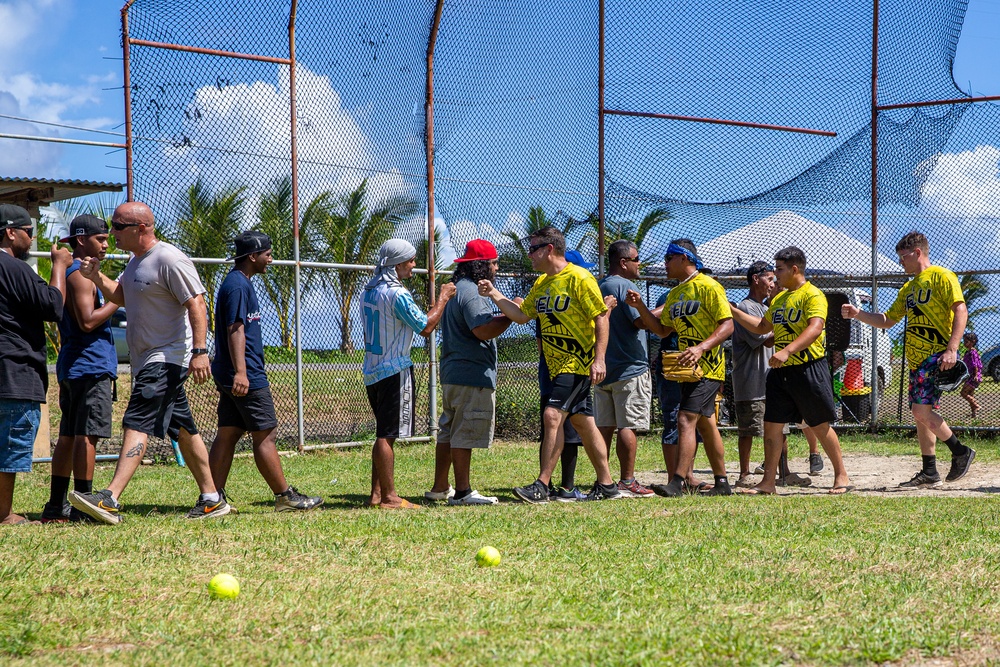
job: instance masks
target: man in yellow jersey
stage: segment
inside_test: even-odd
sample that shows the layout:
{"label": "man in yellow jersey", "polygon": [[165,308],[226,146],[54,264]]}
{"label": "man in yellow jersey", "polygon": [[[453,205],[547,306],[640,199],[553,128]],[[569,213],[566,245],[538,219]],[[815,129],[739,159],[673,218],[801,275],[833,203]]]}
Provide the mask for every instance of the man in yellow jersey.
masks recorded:
{"label": "man in yellow jersey", "polygon": [[842,315],[882,329],[891,328],[902,318],[906,317],[905,352],[909,368],[909,403],[915,420],[922,457],[922,469],[910,480],[900,484],[900,489],[939,488],[943,483],[937,470],[935,451],[936,439],[943,441],[952,452],[951,468],[945,479],[949,482],[957,481],[966,474],[976,454],[974,449],[961,444],[943,418],[935,411],[939,406],[941,391],[937,385],[937,372],[950,370],[956,363],[958,350],[968,319],[967,307],[958,279],[952,271],[930,264],[928,240],[921,232],[913,231],[904,236],[896,245],[896,251],[905,272],[913,277],[901,288],[893,305],[884,313],[868,313],[848,304],[842,305]]}
{"label": "man in yellow jersey", "polygon": [[774,333],[774,352],[768,362],[771,369],[767,375],[765,393],[764,432],[765,448],[764,477],[757,486],[740,491],[754,495],[770,495],[776,492],[775,479],[783,442],[782,430],[785,424],[804,421],[813,431],[824,448],[834,470],[834,484],[829,493],[836,495],[847,493],[853,489],[843,463],[839,440],[829,423],[837,418],[829,365],[826,359],[825,340],[825,321],[829,307],[825,295],[805,278],[806,258],[802,249],[790,246],[775,254],[775,273],[779,286],[786,289],[773,297],[765,317],[759,317],[736,310],[733,315],[737,322],[750,332],[761,334]]}
{"label": "man in yellow jersey", "polygon": [[540,320],[542,347],[553,383],[553,389],[543,413],[543,439],[538,480],[524,487],[516,487],[513,492],[527,503],[540,504],[548,502],[551,477],[562,450],[562,442],[558,435],[567,416],[581,437],[585,450],[597,473],[597,480],[585,500],[617,499],[621,495],[610,474],[607,448],[594,420],[590,385],[603,381],[606,374],[605,361],[609,327],[606,314],[608,310],[594,276],[584,269],[568,262],[565,257],[566,245],[564,234],[552,227],[544,227],[529,236],[528,254],[534,270],[542,273],[520,306],[502,295],[489,280],[479,280],[479,294],[492,299],[506,317],[522,325],[536,318]]}
{"label": "man in yellow jersey", "polygon": [[723,445],[715,417],[716,396],[725,378],[725,363],[721,345],[733,332],[732,314],[724,288],[715,280],[700,272],[703,267],[693,242],[688,239],[676,239],[669,244],[665,256],[666,273],[669,279],[678,280],[678,285],[669,292],[659,319],[648,309],[637,292],[629,290],[626,302],[638,311],[642,322],[653,334],[665,337],[674,331],[678,333],[679,362],[683,365],[700,367],[703,373],[701,380],[681,383],[681,400],[678,413],[678,452],[677,465],[669,483],[652,485],[653,492],[666,497],[680,497],[683,492],[685,479],[691,474],[696,448],[696,431],[701,434],[715,478],[715,486],[703,495],[724,496],[733,495],[726,473]]}

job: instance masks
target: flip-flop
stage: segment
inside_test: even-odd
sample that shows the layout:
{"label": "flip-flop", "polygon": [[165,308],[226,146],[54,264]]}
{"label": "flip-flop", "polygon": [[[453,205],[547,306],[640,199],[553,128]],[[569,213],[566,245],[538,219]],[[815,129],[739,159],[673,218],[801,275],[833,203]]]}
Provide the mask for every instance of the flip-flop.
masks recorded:
{"label": "flip-flop", "polygon": [[831,488],[828,494],[833,495],[845,495],[857,489],[854,485],[841,485],[839,486],[835,486]]}
{"label": "flip-flop", "polygon": [[765,491],[761,489],[757,488],[737,488],[735,492],[742,495],[757,496],[767,496],[776,495],[776,492]]}
{"label": "flip-flop", "polygon": [[32,520],[26,517],[21,517],[19,520],[7,523],[3,523],[2,525],[9,525],[13,526],[20,525],[41,525],[41,522],[39,521]]}
{"label": "flip-flop", "polygon": [[685,482],[684,487],[685,492],[691,495],[705,494],[715,486],[705,481],[701,481],[696,486],[692,487]]}

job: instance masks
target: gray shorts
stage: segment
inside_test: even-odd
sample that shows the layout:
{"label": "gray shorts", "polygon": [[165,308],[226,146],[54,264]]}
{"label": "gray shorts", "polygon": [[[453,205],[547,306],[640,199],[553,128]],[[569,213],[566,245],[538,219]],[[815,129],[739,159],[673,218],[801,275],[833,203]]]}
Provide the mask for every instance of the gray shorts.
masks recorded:
{"label": "gray shorts", "polygon": [[[763,400],[755,401],[736,401],[735,406],[736,418],[738,430],[738,437],[763,437],[764,433],[763,424],[763,419],[766,402]],[[787,435],[790,432],[787,423],[783,428],[783,434]]]}
{"label": "gray shorts", "polygon": [[492,388],[446,384],[442,384],[443,411],[439,421],[439,432],[437,438],[439,442],[450,443],[451,447],[461,449],[488,448],[492,443],[494,431],[495,392]]}
{"label": "gray shorts", "polygon": [[595,419],[597,427],[627,429],[644,432],[650,429],[650,411],[652,396],[651,372],[647,371],[641,375],[594,388]]}

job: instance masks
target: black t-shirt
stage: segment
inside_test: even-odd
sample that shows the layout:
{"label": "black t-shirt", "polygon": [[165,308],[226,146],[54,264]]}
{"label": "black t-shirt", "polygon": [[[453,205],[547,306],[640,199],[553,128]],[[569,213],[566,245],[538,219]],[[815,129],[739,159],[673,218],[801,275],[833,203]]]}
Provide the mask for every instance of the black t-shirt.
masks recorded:
{"label": "black t-shirt", "polygon": [[63,298],[58,290],[48,285],[24,262],[14,258],[6,252],[0,251],[0,398],[45,403],[48,382],[44,321],[59,321],[63,311]]}

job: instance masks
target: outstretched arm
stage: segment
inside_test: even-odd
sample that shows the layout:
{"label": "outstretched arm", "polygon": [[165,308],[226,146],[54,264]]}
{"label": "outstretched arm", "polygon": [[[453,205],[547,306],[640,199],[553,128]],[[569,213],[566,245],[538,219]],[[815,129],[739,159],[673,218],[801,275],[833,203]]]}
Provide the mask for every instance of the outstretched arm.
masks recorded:
{"label": "outstretched arm", "polygon": [[730,303],[733,319],[747,330],[753,333],[761,335],[770,334],[773,330],[773,324],[765,317],[757,317],[744,312],[738,308],[736,304]]}
{"label": "outstretched arm", "polygon": [[490,280],[484,279],[479,281],[478,286],[480,296],[488,297],[498,306],[502,313],[512,321],[522,325],[529,322],[531,318],[523,312],[518,304],[511,300],[506,298],[496,288]]}
{"label": "outstretched arm", "polygon": [[424,337],[428,337],[435,328],[443,315],[444,309],[448,301],[455,295],[456,289],[454,283],[449,282],[441,286],[438,299],[430,310],[427,315],[427,322],[424,328],[418,333]]}
{"label": "outstretched arm", "polygon": [[124,306],[125,302],[122,288],[118,282],[112,280],[100,272],[100,260],[93,258],[84,258],[81,262],[79,273],[86,278],[94,282],[104,297],[106,301],[114,303],[119,306]]}
{"label": "outstretched arm", "polygon": [[662,338],[670,335],[674,330],[673,328],[663,324],[658,317],[647,308],[638,292],[631,290],[627,291],[626,303],[630,306],[636,309],[639,313],[639,318],[646,329]]}
{"label": "outstretched arm", "polygon": [[[896,324],[896,320],[890,319],[883,313],[870,313],[862,310],[856,306],[847,303],[842,305],[841,312],[841,316],[845,319],[856,319],[860,322],[864,323],[876,328],[885,329],[890,328]],[[958,339],[961,340],[961,334]]]}

